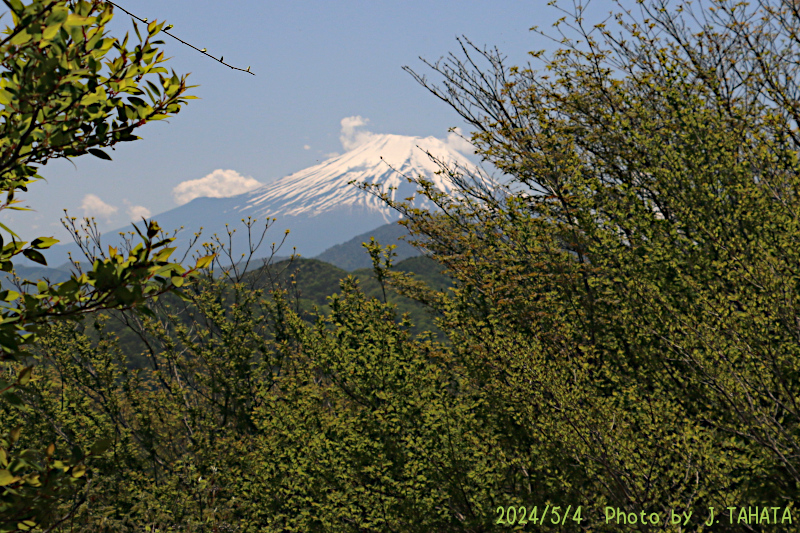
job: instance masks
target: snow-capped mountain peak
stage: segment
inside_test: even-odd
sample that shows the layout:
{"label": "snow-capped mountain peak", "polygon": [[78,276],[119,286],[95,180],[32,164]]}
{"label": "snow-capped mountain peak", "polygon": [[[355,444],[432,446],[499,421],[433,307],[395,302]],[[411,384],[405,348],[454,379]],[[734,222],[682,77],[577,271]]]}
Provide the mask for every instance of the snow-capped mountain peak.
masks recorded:
{"label": "snow-capped mountain peak", "polygon": [[[201,228],[203,237],[195,246],[209,241],[215,233],[225,240],[228,230],[237,229],[233,241],[236,255],[244,252],[249,245],[241,220],[251,217],[262,223],[271,218],[277,218],[274,230],[270,231],[267,242],[280,241],[286,229],[290,230],[284,254],[288,255],[294,248],[305,257],[311,257],[334,245],[399,219],[400,215],[375,196],[349,182],[353,181],[378,184],[385,191],[395,186],[391,196],[399,201],[414,195],[417,187],[405,178],[423,176],[445,193],[455,192],[445,176],[437,174],[439,167],[425,152],[428,152],[449,166],[475,168],[468,159],[437,138],[371,134],[367,142],[345,153],[242,194],[226,197],[199,197],[178,207],[152,217],[168,232],[183,227],[176,237],[175,245],[182,249]],[[48,249],[48,260],[57,264],[65,261],[68,250],[77,253],[75,245],[63,245]],[[104,234],[103,243],[112,244],[119,233],[132,231],[131,226]],[[422,208],[432,208],[427,199],[418,197],[415,206]],[[255,257],[267,255],[270,249],[267,243]]]}
{"label": "snow-capped mountain peak", "polygon": [[443,176],[435,174],[440,168],[427,156],[426,151],[450,164],[473,167],[468,159],[435,137],[415,137],[387,134],[375,134],[369,141],[350,151],[303,170],[276,180],[262,187],[236,197],[239,201],[233,209],[254,216],[314,216],[324,212],[344,208],[364,207],[369,209],[388,213],[389,209],[378,199],[353,185],[351,181],[380,184],[385,191],[394,186],[393,198],[405,198],[414,194],[415,186],[407,182],[405,176],[423,175],[444,192],[450,192],[453,186]]}

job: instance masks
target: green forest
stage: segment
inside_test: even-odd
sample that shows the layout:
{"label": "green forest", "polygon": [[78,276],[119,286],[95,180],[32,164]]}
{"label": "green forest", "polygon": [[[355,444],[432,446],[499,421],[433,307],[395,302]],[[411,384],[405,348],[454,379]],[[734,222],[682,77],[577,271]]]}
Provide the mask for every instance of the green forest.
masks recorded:
{"label": "green forest", "polygon": [[[558,52],[531,51],[529,65],[508,65],[501,53],[460,38],[458,52],[409,75],[468,123],[477,154],[506,178],[491,187],[464,169],[441,167],[462,194],[446,196],[423,178],[410,178],[438,210],[426,211],[371,190],[397,211],[422,256],[394,262],[391,246],[364,242],[373,267],[349,273],[318,260],[273,260],[246,271],[223,260],[232,251],[210,245],[204,256],[177,262],[168,229],[147,222],[127,249],[93,247],[89,221],[66,220],[88,256],[63,283],[32,279],[0,293],[0,532],[323,532],[654,531],[677,532],[800,531],[800,254],[800,7],[793,0],[674,2],[667,0],[612,3],[619,15],[589,28],[579,2],[551,2],[565,17],[551,30]],[[0,44],[0,185],[6,196],[0,210],[18,208],[15,193],[38,185],[40,167],[57,158],[109,157],[104,149],[136,140],[138,127],[176,115],[192,98],[187,76],[166,70],[158,20],[136,28],[135,37],[108,34],[114,6],[102,1],[3,0],[10,13]],[[15,264],[46,263],[41,251],[56,243],[51,237],[24,242],[0,224],[0,270],[13,273]]]}

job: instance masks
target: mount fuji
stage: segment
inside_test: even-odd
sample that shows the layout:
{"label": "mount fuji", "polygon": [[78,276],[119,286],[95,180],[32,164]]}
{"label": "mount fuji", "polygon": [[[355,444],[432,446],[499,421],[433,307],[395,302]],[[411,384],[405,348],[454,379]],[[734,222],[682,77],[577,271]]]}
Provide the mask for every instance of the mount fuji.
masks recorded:
{"label": "mount fuji", "polygon": [[[476,167],[466,157],[435,137],[415,137],[387,134],[372,134],[368,141],[352,150],[248,192],[224,198],[197,198],[183,205],[152,217],[167,232],[183,227],[175,237],[179,253],[186,250],[193,235],[203,227],[202,235],[198,243],[207,242],[214,233],[228,243],[226,224],[235,231],[233,245],[234,258],[247,251],[247,232],[242,220],[251,217],[258,221],[253,229],[254,237],[260,236],[267,218],[277,218],[265,236],[264,244],[254,258],[270,255],[270,243],[282,241],[286,228],[291,231],[278,255],[289,255],[294,247],[297,253],[305,257],[312,257],[335,245],[399,219],[400,215],[372,194],[360,189],[350,182],[377,184],[394,199],[401,200],[414,195],[416,188],[404,176],[423,176],[444,193],[456,193],[448,178],[437,173],[439,166],[429,158],[427,152],[449,165],[470,168]],[[73,259],[81,256],[75,244],[63,244],[47,250],[48,263],[53,266],[67,261],[67,253],[72,252]],[[120,244],[119,233],[133,231],[132,226],[103,234],[102,241],[103,247]],[[421,208],[434,208],[426,198],[415,200],[414,205]]]}

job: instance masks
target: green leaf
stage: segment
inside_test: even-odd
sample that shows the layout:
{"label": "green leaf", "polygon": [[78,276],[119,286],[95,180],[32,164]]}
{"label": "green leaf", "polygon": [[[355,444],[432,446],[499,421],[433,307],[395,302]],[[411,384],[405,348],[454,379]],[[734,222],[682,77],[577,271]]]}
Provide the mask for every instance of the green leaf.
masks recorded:
{"label": "green leaf", "polygon": [[72,477],[77,478],[81,477],[85,474],[86,470],[86,466],[83,463],[76,465],[72,468],[72,472],[71,473]]}
{"label": "green leaf", "polygon": [[[39,237],[32,241],[31,244],[32,247],[38,249],[46,249],[59,242],[59,240],[53,238],[47,237]],[[2,246],[2,240],[0,240],[0,246]]]}
{"label": "green leaf", "polygon": [[159,88],[151,81],[150,80],[146,80],[146,82],[148,86],[156,97],[160,96],[161,93]]}
{"label": "green leaf", "polygon": [[47,264],[46,260],[42,254],[36,250],[29,248],[22,251],[23,255],[32,261],[46,266]]}
{"label": "green leaf", "polygon": [[65,25],[74,26],[83,26],[91,24],[93,20],[91,17],[84,17],[74,14],[69,14],[65,23]]}
{"label": "green leaf", "polygon": [[152,239],[158,234],[161,229],[155,220],[150,220],[148,224],[147,231],[147,238]]}
{"label": "green leaf", "polygon": [[154,260],[158,262],[162,261],[166,261],[169,257],[177,248],[175,246],[170,248],[165,248],[157,253],[153,258]]}
{"label": "green leaf", "polygon": [[10,302],[14,301],[20,297],[20,293],[12,290],[5,290],[0,293],[0,300],[7,302]]}
{"label": "green leaf", "polygon": [[69,10],[63,5],[56,5],[46,20],[46,24],[51,25],[58,25],[64,23],[68,18],[69,14]]}
{"label": "green leaf", "polygon": [[205,268],[210,264],[211,264],[216,255],[217,254],[213,254],[211,255],[199,258],[196,263],[195,268],[196,269],[201,269]]}
{"label": "green leaf", "polygon": [[8,43],[14,46],[20,46],[25,44],[31,41],[32,37],[26,30],[22,30],[13,37]]}
{"label": "green leaf", "polygon": [[99,455],[103,453],[110,447],[114,440],[110,438],[103,438],[98,440],[91,446],[89,451],[93,455]]}
{"label": "green leaf", "polygon": [[26,385],[30,380],[32,374],[33,366],[28,366],[21,371],[18,376],[17,380],[20,386]]}
{"label": "green leaf", "polygon": [[91,154],[98,158],[111,161],[112,159],[108,154],[101,150],[94,148],[90,148],[86,151]]}
{"label": "green leaf", "polygon": [[62,25],[56,24],[48,26],[43,32],[42,35],[44,40],[49,41],[53,39],[58,33]]}
{"label": "green leaf", "polygon": [[7,90],[0,88],[0,104],[5,105],[7,105],[12,102],[14,98],[12,94],[7,91]]}
{"label": "green leaf", "polygon": [[0,469],[0,486],[6,486],[16,482],[20,479],[18,476],[14,476],[9,470],[5,469]]}
{"label": "green leaf", "polygon": [[22,427],[21,425],[20,425],[11,430],[9,434],[9,439],[12,445],[16,443],[18,440],[21,433]]}
{"label": "green leaf", "polygon": [[4,224],[0,223],[0,228],[1,228],[6,231],[15,238],[19,240],[21,240],[20,238],[16,233],[11,230],[6,226]]}

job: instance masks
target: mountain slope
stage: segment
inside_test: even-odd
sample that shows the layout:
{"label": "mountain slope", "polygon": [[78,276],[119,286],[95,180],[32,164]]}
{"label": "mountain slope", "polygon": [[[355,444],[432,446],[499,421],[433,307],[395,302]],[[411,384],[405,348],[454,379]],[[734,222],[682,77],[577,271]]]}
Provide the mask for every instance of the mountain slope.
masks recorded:
{"label": "mountain slope", "polygon": [[[290,302],[303,319],[314,322],[313,312],[315,307],[323,314],[330,313],[328,297],[336,293],[341,293],[341,280],[348,276],[354,277],[367,298],[383,299],[383,292],[371,269],[360,269],[349,273],[334,266],[315,259],[296,259],[290,262],[286,260],[277,262],[268,266],[272,276],[262,276],[256,286],[265,290],[264,298],[268,298],[271,285],[265,281],[270,278],[282,287],[290,289],[288,296]],[[387,299],[397,306],[397,319],[407,313],[413,325],[409,331],[415,336],[429,330],[442,342],[448,342],[434,322],[434,313],[424,305],[388,290]],[[396,265],[395,270],[407,273],[436,290],[445,290],[453,285],[453,280],[443,274],[441,266],[428,257],[418,256],[401,261]],[[142,354],[147,348],[138,336],[118,321],[109,320],[106,331],[117,336],[122,353],[126,355],[128,368],[144,368],[150,364]],[[93,338],[97,338],[97,331],[83,325],[84,331]],[[251,281],[259,273],[251,272],[244,278]],[[161,300],[175,303],[176,299],[171,295]]]}
{"label": "mountain slope", "polygon": [[409,233],[405,228],[396,223],[390,223],[355,237],[343,243],[334,245],[314,258],[331,264],[348,271],[372,267],[371,258],[361,243],[370,242],[370,237],[375,237],[376,241],[383,246],[392,244],[396,245],[394,262],[398,262],[411,257],[422,255],[419,250],[401,238]]}
{"label": "mountain slope", "polygon": [[[382,214],[387,222],[397,218],[396,214],[379,199],[356,188],[350,182],[379,184],[385,190],[396,188],[391,194],[392,199],[401,199],[414,194],[416,188],[403,177],[424,175],[433,182],[438,189],[448,193],[453,192],[453,187],[444,177],[436,174],[440,168],[426,155],[426,151],[464,166],[472,166],[464,156],[453,150],[440,140],[433,137],[424,138],[395,135],[375,135],[372,140],[342,155],[330,159],[320,164],[290,175],[258,189],[236,197],[241,200],[232,208],[236,211],[258,217],[271,216],[313,216],[345,208],[357,208],[364,207]],[[419,207],[431,208],[426,199]]]}
{"label": "mountain slope", "polygon": [[[375,135],[371,140],[351,151],[280,179],[249,192],[226,198],[200,198],[154,217],[165,230],[171,231],[183,226],[176,244],[181,252],[186,250],[191,237],[203,226],[203,242],[216,232],[227,243],[226,223],[236,230],[233,240],[235,256],[247,252],[248,242],[245,228],[240,221],[249,217],[259,220],[255,228],[262,228],[265,220],[276,216],[278,220],[265,237],[265,244],[256,257],[269,255],[269,244],[282,240],[285,229],[291,230],[286,246],[279,255],[290,255],[293,245],[299,254],[308,257],[319,254],[332,245],[343,242],[368,230],[397,220],[400,216],[375,196],[354,186],[351,182],[375,184],[398,200],[414,195],[415,186],[407,182],[405,176],[424,176],[443,192],[454,193],[452,185],[445,177],[435,174],[440,168],[426,155],[426,151],[450,164],[472,167],[468,159],[435,137],[420,138],[395,135]],[[67,251],[75,252],[75,245],[57,245],[46,252],[49,264],[60,264],[67,260]],[[118,233],[130,231],[130,227],[104,234],[103,245],[119,243]],[[426,198],[414,204],[422,208],[432,208]]]}

